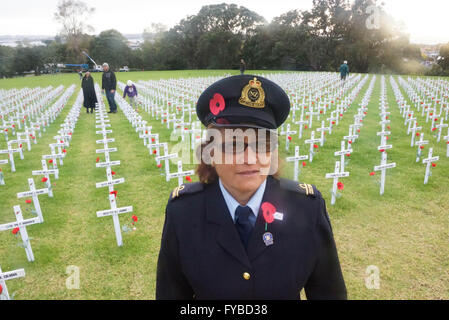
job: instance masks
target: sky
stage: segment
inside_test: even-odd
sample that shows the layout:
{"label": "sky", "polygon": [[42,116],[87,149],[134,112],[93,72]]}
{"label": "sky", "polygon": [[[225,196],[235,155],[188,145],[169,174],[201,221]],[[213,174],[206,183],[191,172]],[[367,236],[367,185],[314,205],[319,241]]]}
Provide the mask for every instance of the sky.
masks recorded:
{"label": "sky", "polygon": [[[164,1],[144,0],[85,0],[88,4],[97,9],[91,18],[90,24],[94,27],[94,34],[113,28],[124,34],[139,34],[152,23],[161,23],[169,27],[176,25],[183,18],[197,13],[203,5],[218,4],[223,2],[232,3],[243,6],[262,15],[269,23],[274,17],[293,9],[307,10],[311,8],[313,0],[280,0],[276,1],[256,0],[211,1],[205,0]],[[379,0],[384,2],[386,10],[397,20],[404,23],[410,36],[411,42],[428,44],[445,43],[449,42],[449,1],[445,0]],[[16,0],[3,2],[0,12],[0,35],[56,35],[59,31],[60,27],[53,17],[58,0]]]}

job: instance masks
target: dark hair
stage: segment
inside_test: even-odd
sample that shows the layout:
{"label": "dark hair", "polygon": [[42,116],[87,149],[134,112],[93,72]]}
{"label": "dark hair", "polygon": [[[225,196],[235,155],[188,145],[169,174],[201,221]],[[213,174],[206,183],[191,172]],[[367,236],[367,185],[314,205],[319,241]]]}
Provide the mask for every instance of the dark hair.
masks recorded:
{"label": "dark hair", "polygon": [[[202,153],[206,146],[212,142],[204,142],[200,144],[197,148],[196,153],[197,158],[200,162],[197,167],[195,171],[198,176],[201,183],[209,184],[217,182],[219,177],[215,169],[212,165],[205,163],[202,157]],[[276,179],[280,180],[280,173],[281,161],[278,155],[278,169],[272,176]],[[212,126],[207,127],[211,128],[220,129]]]}

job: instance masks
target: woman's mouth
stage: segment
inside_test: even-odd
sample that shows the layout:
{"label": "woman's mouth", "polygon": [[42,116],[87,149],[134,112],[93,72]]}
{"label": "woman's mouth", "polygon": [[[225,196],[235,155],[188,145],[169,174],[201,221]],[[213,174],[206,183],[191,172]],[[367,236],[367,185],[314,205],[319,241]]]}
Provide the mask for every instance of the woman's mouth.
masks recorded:
{"label": "woman's mouth", "polygon": [[236,173],[240,176],[247,177],[256,176],[254,175],[259,175],[260,173],[260,171],[258,170],[244,170],[246,171],[243,171]]}

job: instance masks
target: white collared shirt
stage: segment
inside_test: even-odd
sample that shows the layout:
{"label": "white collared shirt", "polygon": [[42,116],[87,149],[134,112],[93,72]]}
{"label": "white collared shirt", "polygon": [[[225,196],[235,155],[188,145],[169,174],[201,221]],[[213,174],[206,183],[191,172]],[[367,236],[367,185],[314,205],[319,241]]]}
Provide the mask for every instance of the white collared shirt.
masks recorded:
{"label": "white collared shirt", "polygon": [[[265,190],[266,186],[266,179],[259,187],[255,193],[251,198],[246,205],[251,208],[254,215],[250,215],[249,220],[254,227],[255,225],[261,204]],[[237,208],[240,204],[234,198],[225,188],[222,183],[220,178],[219,181],[219,185],[223,196],[229,211],[232,219],[235,224],[235,212]]]}

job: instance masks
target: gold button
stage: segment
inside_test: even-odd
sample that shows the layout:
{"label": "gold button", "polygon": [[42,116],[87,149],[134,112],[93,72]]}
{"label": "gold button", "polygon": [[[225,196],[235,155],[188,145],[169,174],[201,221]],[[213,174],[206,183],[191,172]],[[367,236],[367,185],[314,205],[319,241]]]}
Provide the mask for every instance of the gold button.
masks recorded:
{"label": "gold button", "polygon": [[250,275],[249,273],[245,272],[244,274],[243,272],[243,277],[245,280],[249,280],[251,276]]}

